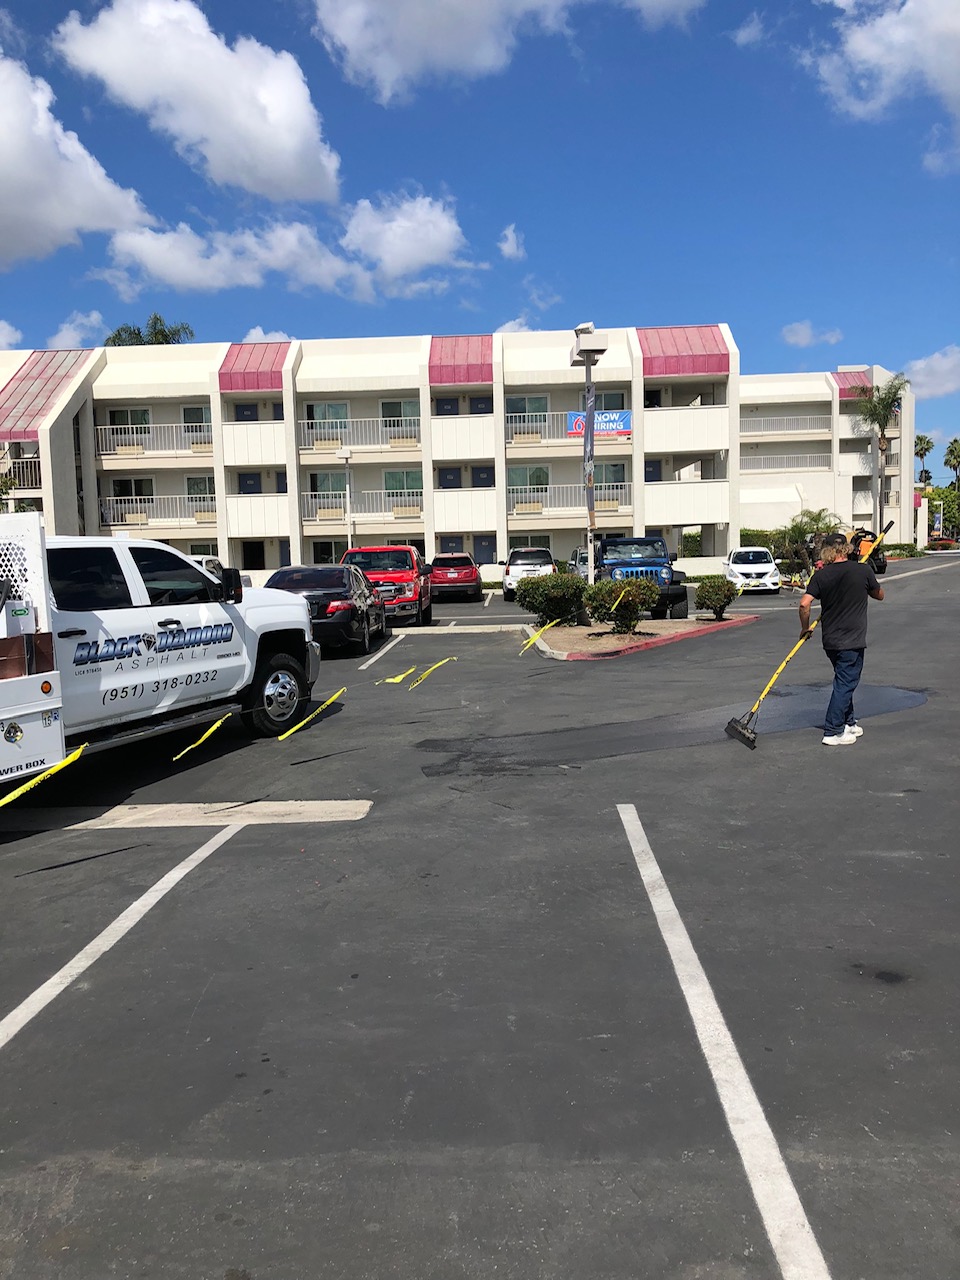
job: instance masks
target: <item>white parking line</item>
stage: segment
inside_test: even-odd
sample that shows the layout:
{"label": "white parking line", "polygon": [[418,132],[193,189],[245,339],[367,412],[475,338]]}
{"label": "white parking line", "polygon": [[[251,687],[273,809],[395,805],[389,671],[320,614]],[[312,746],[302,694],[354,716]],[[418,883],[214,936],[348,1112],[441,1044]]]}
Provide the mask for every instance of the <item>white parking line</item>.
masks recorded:
{"label": "white parking line", "polygon": [[242,829],[242,823],[226,827],[164,876],[134,902],[72,959],[0,1021],[0,1049],[4,1046],[49,1004],[120,940],[172,889],[188,874]]}
{"label": "white parking line", "polygon": [[659,867],[634,805],[618,804],[617,809],[691,1017],[762,1220],[784,1280],[831,1280],[826,1264],[782,1156],[703,969]]}
{"label": "white parking line", "polygon": [[495,593],[492,589],[486,593],[485,603],[483,607],[485,608],[489,607],[489,605]]}
{"label": "white parking line", "polygon": [[365,662],[359,666],[358,670],[365,670],[380,659],[396,645],[400,643],[404,638],[402,634],[394,637]]}
{"label": "white parking line", "polygon": [[891,574],[889,578],[880,583],[882,586],[910,577],[937,571],[944,568],[951,567],[956,567],[960,563],[960,559],[949,564],[939,564],[923,569],[912,570]]}

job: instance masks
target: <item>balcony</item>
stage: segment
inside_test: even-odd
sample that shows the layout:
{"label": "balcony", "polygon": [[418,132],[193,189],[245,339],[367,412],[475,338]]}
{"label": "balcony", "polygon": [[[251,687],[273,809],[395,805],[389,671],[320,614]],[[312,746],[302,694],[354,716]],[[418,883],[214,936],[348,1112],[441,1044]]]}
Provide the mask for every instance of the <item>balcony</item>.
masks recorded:
{"label": "balcony", "polygon": [[831,454],[806,454],[802,455],[755,455],[741,456],[740,467],[742,472],[829,470],[831,466]]}
{"label": "balcony", "polygon": [[[585,489],[583,484],[520,487],[507,489],[507,514],[516,516],[547,515],[558,513],[584,512],[586,503]],[[596,485],[594,492],[595,508],[598,514],[608,512],[631,511],[633,502],[632,483],[607,485]]]}
{"label": "balcony", "polygon": [[160,495],[161,496],[110,498],[101,500],[101,525],[106,526],[122,525],[142,527],[156,525],[193,528],[199,525],[215,525],[217,520],[216,499],[213,495],[194,496]]}
{"label": "balcony", "polygon": [[900,467],[900,456],[899,452],[888,452],[885,459],[885,466],[887,471],[898,471]]}
{"label": "balcony", "polygon": [[[568,412],[556,412],[525,414],[507,414],[505,420],[506,443],[517,446],[536,445],[546,442],[560,442],[582,447],[582,435],[570,432]],[[628,428],[621,434],[608,433],[598,430],[595,434],[595,445],[615,443],[627,446],[632,436],[632,429]]]}
{"label": "balcony", "polygon": [[729,522],[730,515],[729,481],[723,480],[702,481],[666,481],[644,485],[644,518],[646,525],[656,527],[705,525]]}
{"label": "balcony", "polygon": [[346,492],[306,492],[300,494],[301,504],[301,519],[306,522],[320,522],[327,521],[344,522],[346,515]]}
{"label": "balcony", "polygon": [[827,415],[805,415],[778,417],[764,417],[758,416],[740,417],[740,435],[779,435],[790,434],[806,436],[815,435],[829,435],[831,431],[831,417]]}
{"label": "balcony", "polygon": [[213,450],[212,427],[208,424],[185,426],[177,423],[130,427],[99,427],[95,429],[97,455],[103,457],[135,457],[143,455],[194,456],[198,454],[212,455]]}
{"label": "balcony", "polygon": [[890,490],[884,492],[884,507],[900,508],[900,490]]}
{"label": "balcony", "polygon": [[728,406],[696,406],[653,408],[644,410],[644,448],[646,454],[713,453],[730,447],[731,424]]}
{"label": "balcony", "polygon": [[290,497],[284,493],[263,493],[259,494],[228,494],[224,500],[228,537],[246,539],[275,538],[285,538],[290,536]]}
{"label": "balcony", "polygon": [[27,491],[39,491],[42,487],[40,458],[14,459],[6,458],[0,460],[0,477],[8,477],[12,482],[12,493]]}
{"label": "balcony", "polygon": [[381,450],[418,449],[420,444],[420,418],[361,418],[332,421],[298,421],[298,447],[302,452],[334,452],[341,448]]}
{"label": "balcony", "polygon": [[376,517],[383,519],[408,520],[421,521],[423,517],[423,491],[364,491],[356,495],[354,513],[357,519]]}

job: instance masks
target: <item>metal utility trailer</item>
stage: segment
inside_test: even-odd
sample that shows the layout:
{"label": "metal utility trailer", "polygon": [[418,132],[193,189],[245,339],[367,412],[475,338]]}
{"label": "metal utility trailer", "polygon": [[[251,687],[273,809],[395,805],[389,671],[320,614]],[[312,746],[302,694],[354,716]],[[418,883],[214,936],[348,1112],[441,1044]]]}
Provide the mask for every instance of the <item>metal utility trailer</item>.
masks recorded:
{"label": "metal utility trailer", "polygon": [[61,688],[51,625],[51,597],[47,575],[44,532],[40,513],[0,514],[0,785],[20,782],[61,762],[65,757]]}

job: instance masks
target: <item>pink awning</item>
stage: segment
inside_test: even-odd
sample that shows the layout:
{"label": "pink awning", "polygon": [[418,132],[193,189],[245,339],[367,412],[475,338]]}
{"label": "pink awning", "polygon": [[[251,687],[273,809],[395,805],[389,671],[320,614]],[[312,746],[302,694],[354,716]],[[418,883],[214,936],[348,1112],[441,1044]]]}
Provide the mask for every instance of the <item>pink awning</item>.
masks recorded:
{"label": "pink awning", "polygon": [[837,371],[831,371],[830,376],[835,380],[839,387],[839,399],[858,399],[861,394],[861,389],[866,386],[871,386],[869,371],[865,369],[853,371],[849,370]]}
{"label": "pink awning", "polygon": [[638,328],[637,332],[643,354],[643,370],[645,378],[663,376],[729,374],[729,352],[718,325],[646,328]]}
{"label": "pink awning", "polygon": [[290,346],[289,342],[277,343],[244,343],[231,345],[219,372],[219,384],[221,392],[264,391],[282,392],[282,369]]}
{"label": "pink awning", "polygon": [[431,385],[462,385],[493,384],[492,347],[492,334],[432,337],[429,367]]}
{"label": "pink awning", "polygon": [[39,427],[67,386],[73,382],[84,364],[93,354],[88,350],[69,350],[57,351],[34,351],[0,391],[0,440],[9,441],[37,440]]}

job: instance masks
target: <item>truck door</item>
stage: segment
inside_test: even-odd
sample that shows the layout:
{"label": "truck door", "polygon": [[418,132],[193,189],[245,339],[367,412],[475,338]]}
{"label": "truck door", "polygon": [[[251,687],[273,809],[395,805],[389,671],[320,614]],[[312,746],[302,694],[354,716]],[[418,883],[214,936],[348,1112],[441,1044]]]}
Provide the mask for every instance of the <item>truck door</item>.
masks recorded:
{"label": "truck door", "polygon": [[150,714],[157,701],[149,669],[151,630],[148,612],[137,603],[115,548],[93,544],[47,548],[48,573],[55,605],[53,627],[57,665],[61,673],[64,726],[68,733]]}
{"label": "truck door", "polygon": [[156,641],[154,670],[158,709],[162,711],[229,696],[246,683],[248,646],[241,614],[235,605],[226,606],[218,598],[221,586],[189,560],[172,551],[151,545],[128,544],[127,550],[140,577],[147,597],[147,612]]}

